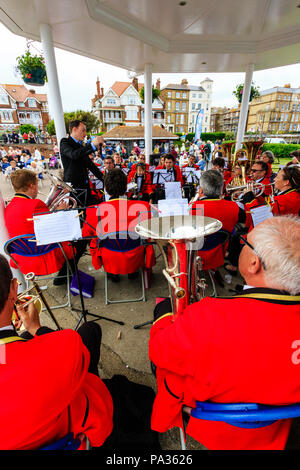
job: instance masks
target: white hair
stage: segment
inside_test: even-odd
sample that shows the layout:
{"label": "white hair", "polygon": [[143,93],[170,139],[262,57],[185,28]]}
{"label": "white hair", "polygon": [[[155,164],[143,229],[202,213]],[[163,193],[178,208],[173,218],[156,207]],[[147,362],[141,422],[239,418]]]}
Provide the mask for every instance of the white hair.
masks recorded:
{"label": "white hair", "polygon": [[271,218],[257,226],[253,231],[252,243],[255,249],[265,264],[264,277],[268,287],[287,291],[292,295],[297,295],[300,291],[300,219],[294,216],[280,216]]}

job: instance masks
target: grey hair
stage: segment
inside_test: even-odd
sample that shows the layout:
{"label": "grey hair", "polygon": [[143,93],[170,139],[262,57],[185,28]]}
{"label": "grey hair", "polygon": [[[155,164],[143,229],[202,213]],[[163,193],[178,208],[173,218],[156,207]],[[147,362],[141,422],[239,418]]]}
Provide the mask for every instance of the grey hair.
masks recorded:
{"label": "grey hair", "polygon": [[217,170],[207,170],[201,174],[200,181],[200,186],[202,189],[206,197],[211,197],[218,196],[218,197],[222,194],[223,190],[223,175]]}
{"label": "grey hair", "polygon": [[266,270],[264,270],[264,279],[269,287],[287,291],[292,295],[299,294],[300,290],[300,219],[294,216],[279,216],[271,218],[255,227],[252,239],[254,248],[266,265]]}
{"label": "grey hair", "polygon": [[269,158],[269,161],[271,164],[274,163],[275,159],[273,152],[269,150],[265,150],[264,152],[263,150],[262,156],[265,155]]}

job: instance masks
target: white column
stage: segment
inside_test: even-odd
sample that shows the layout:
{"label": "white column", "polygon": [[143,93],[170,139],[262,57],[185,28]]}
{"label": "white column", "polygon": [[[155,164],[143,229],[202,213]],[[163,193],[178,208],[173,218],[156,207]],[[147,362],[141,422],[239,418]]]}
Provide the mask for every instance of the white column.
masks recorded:
{"label": "white column", "polygon": [[66,136],[66,131],[64,119],[64,115],[58,78],[55,55],[52,34],[52,27],[48,24],[40,24],[40,30],[41,40],[43,48],[45,60],[48,81],[49,99],[49,104],[55,125],[58,146],[62,138]]}
{"label": "white column", "polygon": [[149,163],[150,161],[150,154],[152,154],[152,64],[145,64],[144,79],[144,126],[145,148],[145,152],[146,162]]}
{"label": "white column", "polygon": [[244,139],[244,135],[246,126],[248,112],[251,87],[254,67],[254,64],[249,64],[246,71],[242,97],[238,127],[237,133],[235,150],[242,148],[242,143]]}

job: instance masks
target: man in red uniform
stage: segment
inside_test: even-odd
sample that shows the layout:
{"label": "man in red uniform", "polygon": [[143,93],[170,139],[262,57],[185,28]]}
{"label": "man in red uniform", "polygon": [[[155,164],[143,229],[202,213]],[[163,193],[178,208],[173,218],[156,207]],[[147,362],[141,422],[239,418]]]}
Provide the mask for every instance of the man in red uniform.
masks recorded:
{"label": "man in red uniform", "polygon": [[[119,232],[125,233],[125,239],[128,233],[135,233],[135,227],[141,221],[151,217],[151,210],[149,204],[143,201],[128,200],[125,196],[127,188],[127,178],[121,169],[112,169],[105,177],[104,181],[105,189],[110,197],[108,201],[102,203],[95,207],[88,208],[87,213],[86,222],[83,227],[82,236],[96,236],[100,238],[105,234]],[[152,245],[140,245],[129,250],[125,250],[113,251],[99,244],[99,240],[95,238],[90,242],[90,249],[92,257],[92,262],[95,269],[100,269],[103,265],[105,270],[113,281],[119,281],[118,275],[127,274],[134,274],[143,266],[149,270],[155,265],[155,255]]]}
{"label": "man in red uniform", "polygon": [[151,180],[151,175],[146,169],[145,165],[143,163],[139,163],[135,165],[135,169],[130,171],[129,176],[128,174],[127,180],[128,184],[133,183],[136,185],[136,190],[130,190],[127,195],[129,199],[136,199],[145,201],[150,202],[153,194],[153,186]]}
{"label": "man in red uniform", "polygon": [[[237,223],[245,223],[245,211],[239,207],[235,202],[220,198],[223,190],[223,175],[217,170],[209,170],[202,173],[200,180],[199,193],[199,199],[191,206],[190,213],[193,215],[201,215],[217,219],[222,222],[222,230],[227,232],[229,237]],[[224,264],[224,254],[225,246],[220,245],[215,248],[205,251],[199,251],[204,270],[214,270],[217,274],[217,269]],[[216,276],[216,280],[222,284],[219,272]]]}
{"label": "man in red uniform", "polygon": [[[195,408],[196,400],[220,403],[255,403],[280,405],[300,402],[299,350],[296,345],[299,339],[300,313],[299,279],[300,273],[300,219],[279,216],[267,220],[256,226],[249,234],[239,259],[239,269],[246,283],[242,293],[233,297],[206,298],[187,307],[183,314],[175,319],[166,309],[156,309],[157,316],[150,333],[149,358],[157,367],[156,371],[158,391],[152,412],[152,429],[161,433],[175,426],[182,427],[182,406]],[[291,420],[280,420],[265,427],[254,429],[238,428],[222,422],[200,420],[190,417],[186,432],[209,449],[284,449],[291,426]]]}
{"label": "man in red uniform", "polygon": [[32,302],[27,309],[18,306],[18,314],[27,331],[32,335],[32,339],[26,340],[18,335],[12,323],[12,314],[18,291],[17,280],[13,278],[9,265],[4,256],[0,255],[0,366],[1,370],[0,379],[1,418],[0,443],[1,450],[34,450],[48,445],[64,437],[70,432],[82,438],[83,433],[88,439],[92,447],[100,447],[112,431],[113,402],[110,394],[98,375],[97,365],[100,357],[101,329],[95,322],[88,322],[82,325],[77,332],[69,329],[54,331],[47,327],[41,327],[38,314]]}
{"label": "man in red uniform", "polygon": [[[6,227],[10,238],[27,234],[34,234],[33,214],[49,212],[48,206],[41,200],[37,198],[38,190],[38,182],[37,175],[33,172],[26,169],[22,169],[12,174],[11,179],[12,184],[16,193],[6,208],[4,214]],[[13,258],[18,262],[21,272],[25,274],[29,272],[33,272],[37,275],[42,275],[51,274],[61,270],[59,276],[66,274],[66,270],[65,259],[60,249],[57,248],[47,254],[35,257],[26,257],[15,254]],[[73,258],[72,250],[66,241],[62,245],[65,253],[69,260]],[[67,203],[61,203],[56,209],[67,209]],[[61,284],[61,278],[59,277],[55,280],[55,284]]]}

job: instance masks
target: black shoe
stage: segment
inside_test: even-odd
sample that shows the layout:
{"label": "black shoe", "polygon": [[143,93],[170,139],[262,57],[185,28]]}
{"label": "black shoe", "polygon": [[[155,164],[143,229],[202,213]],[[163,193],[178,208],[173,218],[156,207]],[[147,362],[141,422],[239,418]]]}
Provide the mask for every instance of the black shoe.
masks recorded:
{"label": "black shoe", "polygon": [[120,281],[120,279],[119,275],[108,273],[107,274],[108,280],[109,278],[112,282],[116,283]]}
{"label": "black shoe", "polygon": [[136,272],[128,274],[128,279],[132,280],[137,279],[137,278],[139,274],[139,272]]}

